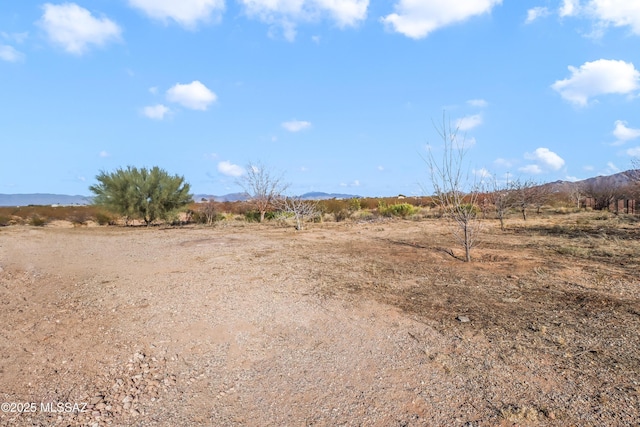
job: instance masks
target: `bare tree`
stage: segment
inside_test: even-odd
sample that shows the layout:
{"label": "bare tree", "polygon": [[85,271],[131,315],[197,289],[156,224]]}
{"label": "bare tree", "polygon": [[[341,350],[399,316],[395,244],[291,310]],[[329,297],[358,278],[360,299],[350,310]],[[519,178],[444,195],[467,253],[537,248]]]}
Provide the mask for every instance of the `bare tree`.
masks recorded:
{"label": "bare tree", "polygon": [[203,215],[207,225],[212,225],[216,219],[218,214],[218,211],[216,207],[216,202],[210,199],[198,206],[198,211]]}
{"label": "bare tree", "polygon": [[590,179],[584,182],[581,188],[586,197],[593,199],[594,203],[594,210],[602,210],[609,209],[609,205],[622,196],[623,192],[623,188],[620,186],[610,181],[598,178]]}
{"label": "bare tree", "polygon": [[575,203],[577,208],[580,209],[581,207],[581,203],[584,198],[584,195],[582,189],[580,185],[572,185],[570,190],[568,194],[569,199],[571,203]]}
{"label": "bare tree", "polygon": [[500,227],[504,232],[504,221],[508,210],[512,207],[513,201],[513,196],[511,191],[512,182],[507,178],[506,182],[501,182],[494,176],[490,183],[490,187],[487,196],[491,204],[495,207],[496,215],[500,222]]}
{"label": "bare tree", "polygon": [[298,197],[282,197],[277,200],[276,204],[283,213],[292,214],[296,223],[296,230],[303,230],[305,219],[308,219],[316,217],[321,213],[317,201],[311,200],[305,200]]}
{"label": "bare tree", "polygon": [[527,219],[527,208],[528,208],[536,203],[539,197],[536,183],[532,180],[525,180],[519,179],[512,182],[510,188],[510,193],[512,202],[512,206],[520,210],[524,221]]}
{"label": "bare tree", "polygon": [[476,204],[478,199],[479,189],[475,182],[470,179],[468,168],[465,167],[465,158],[468,148],[465,144],[465,138],[458,136],[458,128],[452,128],[443,115],[443,123],[441,128],[436,128],[443,142],[443,148],[442,157],[437,159],[430,146],[426,160],[430,171],[430,176],[434,191],[436,202],[446,216],[454,222],[453,233],[454,237],[463,247],[465,251],[465,261],[471,262],[471,250],[477,243],[477,238],[482,226],[477,215],[478,211]]}
{"label": "bare tree", "polygon": [[288,184],[284,183],[282,175],[277,174],[260,162],[255,163],[251,162],[246,166],[246,174],[240,179],[239,183],[250,196],[253,203],[260,214],[260,222],[264,221],[265,215],[268,210],[273,207],[273,203],[278,199],[287,188]]}
{"label": "bare tree", "polygon": [[630,170],[625,173],[630,182],[630,185],[632,192],[633,197],[640,198],[640,159],[632,159],[632,165],[633,169]]}
{"label": "bare tree", "polygon": [[530,189],[531,197],[531,203],[536,209],[536,213],[540,214],[543,206],[549,202],[552,196],[552,189],[550,185],[535,185]]}

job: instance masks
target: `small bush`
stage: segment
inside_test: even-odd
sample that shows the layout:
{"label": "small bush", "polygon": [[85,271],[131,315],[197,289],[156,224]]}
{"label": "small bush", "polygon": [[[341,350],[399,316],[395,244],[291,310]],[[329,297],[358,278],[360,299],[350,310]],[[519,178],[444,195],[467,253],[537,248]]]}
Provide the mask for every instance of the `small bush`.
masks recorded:
{"label": "small bush", "polygon": [[0,215],[0,226],[6,226],[10,225],[11,221],[11,218],[8,216]]}
{"label": "small bush", "polygon": [[336,222],[340,222],[349,219],[351,216],[351,212],[350,212],[346,209],[340,209],[342,210],[334,211],[333,213],[334,219]]}
{"label": "small bush", "polygon": [[378,209],[379,214],[385,216],[392,216],[406,218],[416,212],[416,208],[412,205],[407,203],[393,204],[387,206],[382,200],[379,204]]}
{"label": "small bush", "polygon": [[45,225],[47,222],[48,221],[44,218],[37,216],[32,216],[30,220],[30,225],[35,226],[41,227]]}
{"label": "small bush", "polygon": [[[251,211],[247,211],[244,215],[244,219],[248,222],[260,222],[260,212],[256,210],[249,210]],[[272,220],[276,219],[278,212],[269,211],[265,213],[265,220]]]}
{"label": "small bush", "polygon": [[100,225],[111,225],[115,223],[115,218],[111,215],[107,213],[103,212],[97,212],[95,215],[96,222]]}

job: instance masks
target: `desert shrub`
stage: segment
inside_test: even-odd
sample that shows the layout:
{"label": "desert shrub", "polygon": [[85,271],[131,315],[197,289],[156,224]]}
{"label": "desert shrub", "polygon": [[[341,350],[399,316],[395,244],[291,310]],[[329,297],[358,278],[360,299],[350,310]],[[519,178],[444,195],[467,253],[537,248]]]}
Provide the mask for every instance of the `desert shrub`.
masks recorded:
{"label": "desert shrub", "polygon": [[36,215],[35,215],[30,218],[30,225],[35,226],[39,226],[39,227],[43,226],[48,222],[47,219]]}
{"label": "desert shrub", "polygon": [[361,210],[361,206],[360,199],[354,197],[348,201],[348,210],[351,212],[353,212]]}
{"label": "desert shrub", "polygon": [[348,210],[348,201],[341,199],[327,199],[319,201],[319,207],[323,213],[333,214],[340,211],[344,210]]}
{"label": "desert shrub", "polygon": [[336,211],[332,212],[335,221],[337,222],[341,222],[346,220],[350,218],[351,216],[351,212],[350,212],[346,209]]}
{"label": "desert shrub", "polygon": [[406,203],[387,205],[382,200],[378,207],[378,211],[380,215],[391,217],[392,216],[405,218],[415,213],[416,209],[413,205]]}
{"label": "desert shrub", "polygon": [[90,219],[89,212],[86,211],[88,210],[75,210],[67,217],[69,221],[70,221],[74,224],[80,225],[84,225]]}
{"label": "desert shrub", "polygon": [[364,221],[368,222],[369,221],[373,221],[376,217],[374,213],[368,210],[362,210],[353,214],[352,218],[357,221]]}
{"label": "desert shrub", "polygon": [[[261,220],[261,213],[257,210],[249,210],[251,211],[247,211],[244,215],[244,219],[248,222],[260,222]],[[266,211],[264,217],[265,220],[272,220],[276,219],[277,215],[277,212],[270,211]]]}
{"label": "desert shrub", "polygon": [[111,215],[107,213],[103,212],[97,212],[95,215],[96,222],[100,225],[111,225],[115,223],[115,218]]}
{"label": "desert shrub", "polygon": [[0,226],[6,226],[10,225],[11,221],[11,217],[9,216],[1,215],[0,213]]}

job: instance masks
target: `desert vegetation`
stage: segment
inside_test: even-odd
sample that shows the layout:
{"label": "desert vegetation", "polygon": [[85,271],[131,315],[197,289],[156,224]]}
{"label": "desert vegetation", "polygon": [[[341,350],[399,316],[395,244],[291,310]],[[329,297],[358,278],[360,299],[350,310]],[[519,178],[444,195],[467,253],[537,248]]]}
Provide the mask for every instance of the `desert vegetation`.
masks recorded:
{"label": "desert vegetation", "polygon": [[[376,212],[381,200],[327,200],[322,223],[307,223],[304,232],[295,232],[295,218],[284,228],[280,219],[248,222],[244,215],[255,210],[250,202],[191,204],[187,209],[211,208],[217,219],[211,223],[133,227],[118,226],[58,228],[55,221],[38,228],[30,225],[0,228],[0,296],[4,304],[0,319],[5,326],[0,346],[3,356],[0,392],[4,401],[56,401],[86,402],[90,410],[82,413],[1,413],[0,425],[249,425],[312,424],[421,425],[528,426],[581,425],[632,425],[640,416],[639,294],[637,272],[640,267],[640,219],[634,215],[576,208],[571,201],[553,200],[524,219],[516,206],[507,211],[504,231],[490,210],[470,264],[450,256],[451,236],[437,207],[419,199],[394,198],[383,206],[409,204],[417,211],[405,218]],[[336,222],[329,210],[350,212],[349,218]],[[21,213],[46,217],[47,211],[32,207]]]}
{"label": "desert vegetation", "polygon": [[[626,199],[622,210],[616,197],[636,195],[640,180],[626,180],[624,188],[599,204],[589,187],[551,187],[519,179],[469,185],[460,166],[465,154],[452,144],[444,157],[431,158],[437,190],[433,196],[307,200],[285,194],[281,179],[264,167],[254,167],[258,188],[249,200],[236,202],[192,201],[182,177],[170,177],[169,193],[143,180],[104,174],[100,203],[92,206],[36,206],[0,208],[0,257],[0,322],[6,327],[0,341],[0,395],[5,402],[80,402],[89,410],[67,414],[0,412],[0,425],[336,425],[343,424],[424,426],[467,425],[479,426],[632,425],[640,418],[640,309],[638,273],[640,266],[640,216],[636,200]],[[111,194],[110,179],[125,182]]]}

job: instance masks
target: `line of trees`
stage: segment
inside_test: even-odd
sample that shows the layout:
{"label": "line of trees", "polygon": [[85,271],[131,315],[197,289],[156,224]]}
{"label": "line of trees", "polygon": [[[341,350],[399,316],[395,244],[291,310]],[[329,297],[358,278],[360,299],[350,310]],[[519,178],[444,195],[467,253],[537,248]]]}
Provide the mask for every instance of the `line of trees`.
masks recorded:
{"label": "line of trees", "polygon": [[[505,227],[505,218],[510,210],[517,210],[526,222],[528,209],[536,208],[538,212],[551,196],[551,186],[521,179],[500,181],[495,177],[478,182],[475,175],[470,174],[465,161],[467,150],[464,137],[443,118],[442,127],[436,127],[443,144],[438,155],[430,148],[426,159],[434,192],[433,199],[445,217],[451,220],[453,237],[464,249],[464,261],[472,261],[471,253],[483,228],[483,224],[480,220],[480,211],[485,218],[488,205],[492,207],[503,231]],[[148,169],[128,166],[109,173],[102,171],[95,179],[99,182],[89,188],[95,194],[94,203],[125,218],[126,223],[137,218],[149,225],[158,220],[170,220],[175,218],[178,212],[193,202],[189,184],[181,176],[168,174],[165,170],[155,167]],[[283,175],[274,173],[272,169],[261,163],[248,163],[245,174],[238,182],[248,194],[259,215],[259,222],[265,221],[266,213],[276,210],[286,217],[294,218],[296,229],[302,230],[306,220],[320,215],[319,203],[284,194],[289,185],[283,180]],[[591,198],[595,204],[594,209],[607,209],[613,202],[622,198],[640,198],[640,160],[633,164],[637,168],[626,173],[630,185],[621,186],[606,180],[590,180],[580,186],[573,186],[568,198],[579,207],[584,198]],[[204,204],[200,212],[210,226],[218,216],[213,202]]]}

